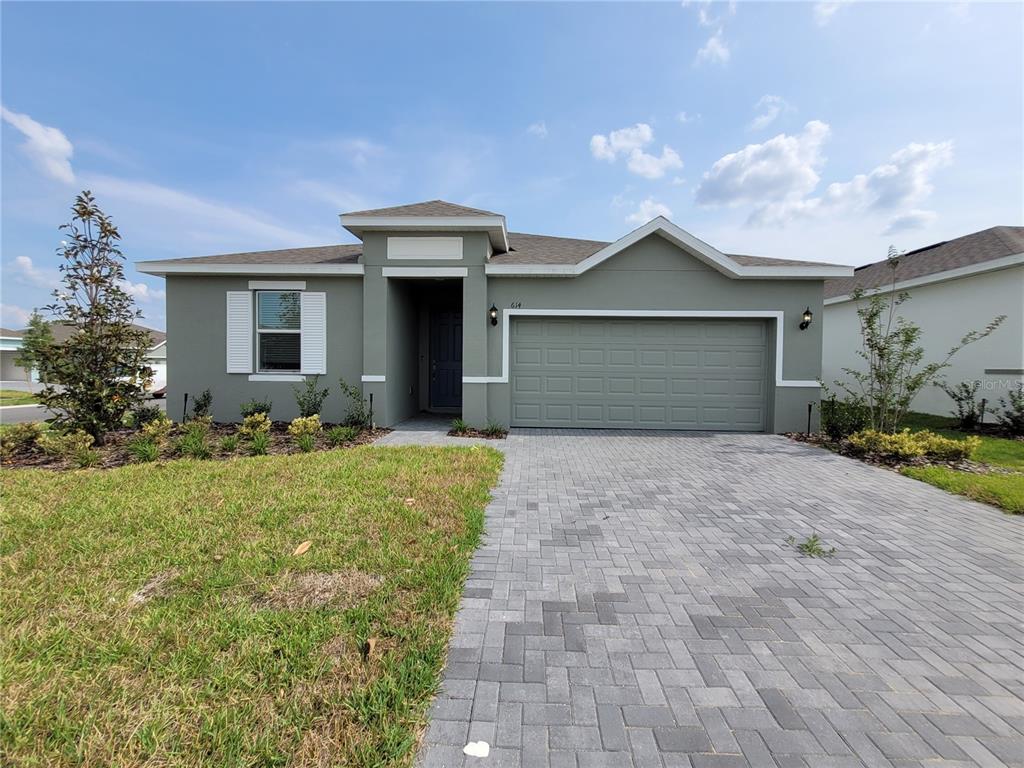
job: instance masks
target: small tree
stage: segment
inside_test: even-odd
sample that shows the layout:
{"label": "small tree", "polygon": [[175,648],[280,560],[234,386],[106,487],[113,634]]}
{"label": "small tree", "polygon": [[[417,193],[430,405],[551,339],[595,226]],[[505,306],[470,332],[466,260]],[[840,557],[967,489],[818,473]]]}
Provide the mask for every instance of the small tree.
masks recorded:
{"label": "small tree", "polygon": [[144,363],[150,335],[133,323],[142,314],[134,306],[132,298],[122,287],[125,280],[122,254],[118,247],[120,236],[116,227],[98,206],[89,190],[76,197],[71,222],[59,228],[68,238],[57,252],[62,257],[62,287],[53,292],[55,301],[45,309],[56,321],[71,329],[71,336],[62,343],[28,341],[25,345],[47,385],[38,396],[41,402],[56,413],[55,421],[58,425],[84,430],[100,445],[106,432],[120,426],[125,413],[139,404],[145,394],[144,385],[155,373]]}
{"label": "small tree", "polygon": [[861,303],[866,296],[864,289],[856,289],[851,297],[859,303],[858,312],[863,347],[856,352],[866,362],[866,370],[842,369],[852,382],[835,381],[835,385],[848,394],[853,401],[862,404],[866,409],[869,426],[878,431],[895,432],[917,394],[950,364],[951,358],[965,346],[988,336],[1006,319],[999,315],[982,330],[969,332],[939,361],[924,364],[924,349],[920,344],[922,329],[897,313],[898,308],[911,297],[909,293],[895,291],[896,272],[901,254],[890,246],[887,259],[892,274],[889,289],[876,292]]}
{"label": "small tree", "polygon": [[51,354],[55,342],[51,327],[38,311],[33,311],[22,339],[22,347],[15,358],[15,364],[29,372],[41,369],[41,361]]}

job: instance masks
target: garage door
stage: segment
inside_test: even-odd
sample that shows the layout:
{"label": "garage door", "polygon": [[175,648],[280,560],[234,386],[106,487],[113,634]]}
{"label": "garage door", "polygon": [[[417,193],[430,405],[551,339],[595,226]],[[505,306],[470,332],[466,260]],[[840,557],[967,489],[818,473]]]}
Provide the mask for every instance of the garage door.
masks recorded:
{"label": "garage door", "polygon": [[582,427],[764,431],[767,418],[767,327],[762,320],[728,320],[532,317],[513,318],[511,337],[512,426]]}

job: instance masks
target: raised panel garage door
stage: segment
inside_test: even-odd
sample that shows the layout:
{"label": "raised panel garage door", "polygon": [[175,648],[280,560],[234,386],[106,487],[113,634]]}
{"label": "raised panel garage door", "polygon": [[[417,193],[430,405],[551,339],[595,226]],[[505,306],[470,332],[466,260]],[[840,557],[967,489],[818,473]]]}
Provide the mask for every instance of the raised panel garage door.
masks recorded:
{"label": "raised panel garage door", "polygon": [[621,318],[518,317],[511,326],[511,355],[512,425],[523,427],[580,427],[764,431],[767,419],[767,328],[763,320],[645,319]]}

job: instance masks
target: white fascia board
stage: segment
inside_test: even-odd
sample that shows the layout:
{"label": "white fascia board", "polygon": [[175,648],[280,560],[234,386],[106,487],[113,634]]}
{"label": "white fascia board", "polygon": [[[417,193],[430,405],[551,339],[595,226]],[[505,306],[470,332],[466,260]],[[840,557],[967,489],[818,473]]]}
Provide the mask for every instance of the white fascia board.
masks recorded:
{"label": "white fascia board", "polygon": [[162,347],[166,347],[166,338],[165,340],[158,343],[158,344],[154,345],[147,350],[148,352],[152,352],[161,348]]}
{"label": "white fascia board", "polygon": [[247,275],[266,274],[277,275],[332,276],[363,276],[365,267],[361,264],[271,264],[267,263],[249,264],[208,263],[198,264],[177,263],[171,264],[159,261],[149,262],[135,262],[136,270],[142,273],[159,276],[178,274],[187,275]]}
{"label": "white fascia board", "polygon": [[340,214],[341,225],[358,237],[365,231],[400,230],[404,229],[416,231],[445,231],[449,230],[474,231],[487,231],[491,236],[491,242],[496,247],[507,253],[509,247],[505,216],[438,216],[434,217],[414,216],[364,216]]}
{"label": "white fascia board", "polygon": [[[865,295],[870,295],[889,292],[893,290],[900,291],[931,284],[945,282],[1007,268],[1024,265],[1024,253],[1019,253],[985,262],[931,274],[898,282],[894,286],[886,285],[866,290]],[[825,299],[824,305],[828,306],[853,300],[850,294]]]}
{"label": "white fascia board", "polygon": [[431,278],[464,278],[468,276],[468,268],[464,267],[382,267],[382,277]]}
{"label": "white fascia board", "polygon": [[486,274],[497,276],[578,276],[652,234],[657,234],[683,249],[694,254],[698,259],[724,274],[735,279],[821,279],[853,276],[853,267],[828,265],[816,266],[743,266],[708,244],[692,235],[664,217],[659,216],[631,232],[575,265],[542,265],[488,264],[485,268]]}
{"label": "white fascia board", "polygon": [[821,382],[814,380],[783,379],[783,359],[785,330],[784,321],[785,313],[780,310],[611,310],[589,309],[503,309],[502,340],[502,373],[498,376],[463,376],[463,383],[478,384],[505,384],[509,382],[510,368],[510,335],[511,317],[518,316],[594,317],[678,318],[737,319],[760,319],[774,320],[776,324],[775,375],[775,386],[787,388],[820,388]]}

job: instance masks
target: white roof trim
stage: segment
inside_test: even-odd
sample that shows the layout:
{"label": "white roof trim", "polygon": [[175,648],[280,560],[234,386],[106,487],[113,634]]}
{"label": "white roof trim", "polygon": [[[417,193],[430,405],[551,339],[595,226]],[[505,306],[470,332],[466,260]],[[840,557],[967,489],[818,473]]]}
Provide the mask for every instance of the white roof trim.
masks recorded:
{"label": "white roof trim", "polygon": [[692,235],[664,217],[659,216],[631,232],[575,265],[541,265],[489,264],[484,267],[487,275],[504,276],[516,275],[525,276],[578,276],[650,235],[658,234],[720,272],[734,279],[821,279],[853,276],[853,267],[827,265],[815,266],[748,266],[740,265],[728,256]]}
{"label": "white roof trim", "polygon": [[[898,282],[894,286],[886,285],[866,290],[865,295],[887,292],[893,290],[900,291],[921,286],[949,281],[1015,266],[1024,265],[1024,253],[1018,253],[998,259],[948,270]],[[825,306],[852,301],[851,294],[829,298],[824,301]]]}
{"label": "white roof trim", "polygon": [[493,246],[507,253],[509,246],[505,217],[500,215],[488,216],[362,216],[350,214],[340,214],[340,220],[343,227],[359,237],[365,231],[409,230],[416,231],[488,231]]}
{"label": "white roof trim", "polygon": [[182,263],[168,263],[160,261],[142,261],[135,264],[137,270],[142,273],[160,276],[176,274],[195,275],[250,275],[259,274],[315,276],[320,275],[364,275],[364,266],[360,264],[284,264],[262,263],[257,264],[201,263],[194,264]]}
{"label": "white roof trim", "polygon": [[464,267],[382,267],[382,277],[411,278],[464,278],[468,276],[468,268]]}

